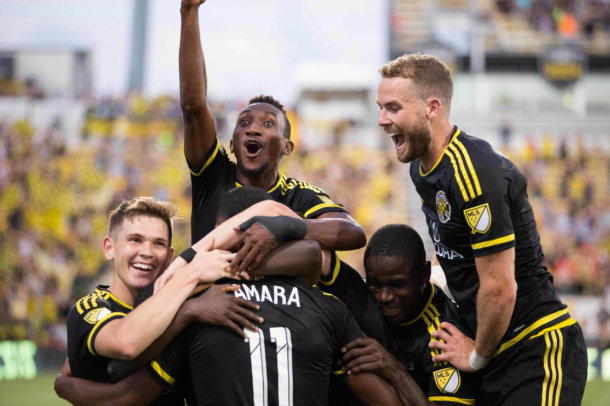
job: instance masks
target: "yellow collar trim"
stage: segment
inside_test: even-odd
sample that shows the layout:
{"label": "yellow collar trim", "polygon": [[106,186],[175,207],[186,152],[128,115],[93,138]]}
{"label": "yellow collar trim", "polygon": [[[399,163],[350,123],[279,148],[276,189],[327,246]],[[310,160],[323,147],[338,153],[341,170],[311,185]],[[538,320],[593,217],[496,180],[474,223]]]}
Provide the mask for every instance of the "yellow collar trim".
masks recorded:
{"label": "yellow collar trim", "polygon": [[431,287],[431,291],[430,296],[426,304],[426,305],[419,315],[414,319],[410,321],[405,323],[399,324],[401,326],[406,326],[410,325],[414,323],[421,318],[426,311],[430,306],[435,292],[435,287],[433,283],[429,282],[429,283]]}
{"label": "yellow collar trim", "polygon": [[128,305],[119,299],[108,290],[103,290],[103,291],[96,288],[96,292],[101,293],[107,293],[113,301],[117,302],[117,303],[126,308],[130,310],[133,310],[133,307]]}
{"label": "yellow collar trim", "polygon": [[434,166],[426,173],[423,172],[423,168],[420,160],[419,171],[420,175],[424,177],[427,176],[434,171],[434,169],[438,166],[442,159],[445,153],[445,152],[451,143],[458,137],[461,132],[459,128],[456,127],[456,131],[448,144],[442,152]]}
{"label": "yellow collar trim", "polygon": [[[270,189],[266,192],[268,193],[271,193],[277,189],[285,178],[285,176],[284,174],[280,172],[279,174],[277,183]],[[236,179],[235,182],[236,187],[241,187],[244,185],[240,184]]]}

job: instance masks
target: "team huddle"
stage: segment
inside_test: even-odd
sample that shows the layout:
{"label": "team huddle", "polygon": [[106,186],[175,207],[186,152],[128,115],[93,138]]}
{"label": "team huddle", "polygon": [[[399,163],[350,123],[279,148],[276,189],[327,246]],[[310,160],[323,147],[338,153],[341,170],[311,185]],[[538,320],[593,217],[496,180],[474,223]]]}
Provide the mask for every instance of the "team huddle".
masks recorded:
{"label": "team huddle", "polygon": [[[199,30],[199,0],[181,0],[182,31],[179,56],[181,103],[185,127],[185,155],[192,183],[191,247],[173,259],[172,223],[178,209],[171,203],[144,196],[126,200],[110,213],[108,235],[103,242],[104,256],[113,263],[113,281],[78,301],[68,315],[68,359],[54,386],[58,395],[75,405],[232,405],[274,406],[325,405],[580,405],[587,377],[587,356],[582,330],[554,291],[551,274],[547,271],[532,208],[527,197],[527,181],[514,164],[484,141],[468,135],[449,121],[453,84],[448,67],[431,55],[407,54],[383,66],[377,99],[380,109],[379,124],[394,141],[398,161],[410,164],[410,175],[417,191],[435,249],[434,261],[427,261],[422,239],[412,227],[399,224],[386,225],[369,237],[343,207],[319,188],[279,172],[279,161],[293,152],[290,123],[282,104],[270,96],[254,97],[239,114],[230,145],[234,163],[217,139],[213,114],[207,102],[207,77]],[[335,253],[365,247],[364,259],[365,279]]]}

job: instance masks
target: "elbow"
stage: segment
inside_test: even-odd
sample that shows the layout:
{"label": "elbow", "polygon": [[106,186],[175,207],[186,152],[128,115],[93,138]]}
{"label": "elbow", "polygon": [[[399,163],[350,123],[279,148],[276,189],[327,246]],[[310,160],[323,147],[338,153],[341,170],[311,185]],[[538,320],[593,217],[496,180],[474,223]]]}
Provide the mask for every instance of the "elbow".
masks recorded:
{"label": "elbow", "polygon": [[354,222],[345,222],[347,223],[340,232],[344,236],[350,236],[346,239],[349,240],[349,246],[343,250],[354,250],[359,249],[365,246],[367,242],[366,234],[360,225]]}
{"label": "elbow", "polygon": [[491,286],[486,287],[482,288],[488,292],[489,302],[495,303],[498,308],[506,308],[508,307],[513,308],[516,301],[517,295],[517,285],[515,280],[504,283],[495,283]]}
{"label": "elbow", "polygon": [[307,256],[310,260],[310,267],[311,271],[318,274],[321,272],[323,263],[322,248],[318,242],[314,240],[304,240],[299,243],[306,246],[306,250]]}
{"label": "elbow", "polygon": [[117,353],[114,358],[118,360],[125,361],[131,361],[135,359],[139,354],[139,349],[137,345],[133,344],[128,344],[126,345],[121,347],[119,351]]}
{"label": "elbow", "polygon": [[200,114],[207,108],[207,100],[202,97],[195,100],[185,99],[181,100],[181,108],[184,116],[192,116]]}

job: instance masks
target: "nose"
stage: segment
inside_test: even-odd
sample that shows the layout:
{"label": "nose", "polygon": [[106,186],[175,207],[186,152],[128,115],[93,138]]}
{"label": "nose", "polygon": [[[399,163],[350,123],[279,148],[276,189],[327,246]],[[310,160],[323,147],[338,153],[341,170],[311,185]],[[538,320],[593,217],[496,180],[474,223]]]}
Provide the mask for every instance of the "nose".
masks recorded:
{"label": "nose", "polygon": [[384,127],[392,124],[391,119],[390,121],[387,111],[388,110],[382,109],[378,120],[378,125],[382,127]]}
{"label": "nose", "polygon": [[393,300],[393,294],[391,293],[387,287],[382,287],[378,292],[376,296],[376,300],[380,303],[387,303]]}
{"label": "nose", "polygon": [[261,124],[256,121],[254,121],[250,126],[245,133],[246,135],[251,136],[261,136],[262,134],[260,130],[260,128]]}
{"label": "nose", "polygon": [[146,242],[142,244],[139,253],[140,257],[151,258],[154,256],[151,244],[151,242]]}

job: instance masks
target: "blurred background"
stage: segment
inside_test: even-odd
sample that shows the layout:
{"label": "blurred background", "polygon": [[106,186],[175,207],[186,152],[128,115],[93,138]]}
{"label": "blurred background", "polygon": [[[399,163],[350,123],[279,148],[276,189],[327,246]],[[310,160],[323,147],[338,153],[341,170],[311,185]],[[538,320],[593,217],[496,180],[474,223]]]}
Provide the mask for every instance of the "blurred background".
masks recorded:
{"label": "blurred background", "polygon": [[[431,53],[447,63],[455,76],[452,121],[468,134],[483,138],[514,161],[526,176],[549,270],[553,273],[557,289],[584,331],[589,349],[589,382],[585,405],[608,404],[610,372],[610,0],[210,0],[200,8],[201,34],[207,65],[210,98],[221,143],[228,146],[238,112],[253,95],[271,94],[288,106],[297,151],[283,161],[282,172],[324,189],[335,201],[344,204],[369,235],[386,223],[401,222],[413,225],[425,239],[429,257],[434,254],[418,198],[408,176],[408,166],[397,163],[392,143],[377,125],[376,88],[380,80],[377,70],[386,62],[407,52]],[[189,246],[190,180],[183,153],[183,127],[178,95],[179,0],[0,0],[0,390],[0,404],[55,404],[52,382],[66,355],[65,317],[75,301],[111,279],[112,271],[102,254],[101,242],[106,233],[108,212],[124,198],[146,194],[178,204],[182,218],[176,225],[174,246],[178,252]],[[361,271],[362,251],[340,255]]]}

